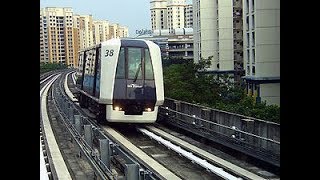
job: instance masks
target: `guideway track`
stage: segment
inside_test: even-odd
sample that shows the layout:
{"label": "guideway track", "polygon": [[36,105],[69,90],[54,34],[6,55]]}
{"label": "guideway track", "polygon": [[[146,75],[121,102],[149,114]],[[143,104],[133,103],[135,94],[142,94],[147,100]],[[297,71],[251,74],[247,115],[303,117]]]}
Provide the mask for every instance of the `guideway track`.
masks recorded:
{"label": "guideway track", "polygon": [[185,149],[201,157],[214,164],[216,164],[224,169],[246,179],[250,179],[254,180],[256,179],[263,180],[266,178],[263,178],[244,169],[225,160],[220,158],[197,147],[170,134],[164,131],[153,126],[145,126],[145,128],[154,133],[166,139],[167,139],[173,143],[180,146]]}
{"label": "guideway track", "polygon": [[47,97],[46,99],[49,89],[54,82],[60,75],[61,74],[54,76],[43,88],[40,92],[41,112],[41,123],[43,132],[43,136],[45,140],[47,149],[47,154],[51,162],[50,166],[54,179],[72,179],[61,153],[55,138],[50,124],[49,117],[47,111],[47,104],[46,106]]}
{"label": "guideway track", "polygon": [[181,178],[177,176],[172,172],[163,166],[145,153],[134,145],[124,137],[112,128],[110,127],[103,127],[103,129],[107,134],[110,137],[117,143],[121,145],[123,147],[128,151],[132,153],[137,158],[146,163],[145,166],[152,170],[152,172],[156,174],[164,179],[173,180],[177,179],[181,179]]}
{"label": "guideway track", "polygon": [[[73,138],[78,145],[83,144],[81,148],[81,154],[85,155],[87,160],[92,162],[93,168],[96,173],[101,168],[105,170],[103,170],[105,173],[108,167],[108,172],[115,169],[109,165],[111,162],[117,162],[117,160],[115,161],[115,157],[119,157],[126,161],[123,165],[127,167],[124,168],[125,178],[131,179],[132,175],[134,175],[134,179],[166,179],[149,169],[142,164],[137,164],[135,159],[132,154],[126,151],[116,143],[112,141],[106,136],[104,131],[101,130],[102,126],[95,124],[92,119],[85,114],[79,109],[80,107],[69,98],[73,96],[68,96],[66,92],[69,92],[64,85],[66,81],[62,81],[62,77],[58,86],[52,88],[52,96],[54,104],[59,107],[59,112],[60,116],[63,121],[64,125],[70,133],[74,133]],[[117,172],[112,171],[108,176],[110,175],[110,177],[102,177],[102,179],[113,179],[118,176]],[[109,151],[106,154],[105,150]],[[99,142],[101,144],[99,149]],[[102,142],[108,142],[106,143],[101,143]],[[126,160],[130,160],[129,162]],[[123,177],[121,173],[121,177]]]}

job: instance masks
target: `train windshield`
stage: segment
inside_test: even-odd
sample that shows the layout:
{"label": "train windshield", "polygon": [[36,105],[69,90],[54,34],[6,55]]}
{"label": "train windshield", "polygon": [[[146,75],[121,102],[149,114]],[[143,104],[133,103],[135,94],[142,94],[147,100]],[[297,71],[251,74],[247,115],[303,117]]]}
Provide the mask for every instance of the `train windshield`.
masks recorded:
{"label": "train windshield", "polygon": [[152,66],[151,59],[149,51],[149,49],[145,49],[145,79],[149,80],[153,80],[154,79],[154,75]]}
{"label": "train windshield", "polygon": [[124,79],[125,77],[125,50],[126,49],[122,48],[121,47],[120,52],[117,66],[116,75],[116,79]]}
{"label": "train windshield", "polygon": [[[140,80],[144,79],[149,80],[153,80],[154,76],[151,59],[149,49],[144,48],[128,47],[121,47],[118,60],[116,72],[116,79],[128,79],[136,81],[136,80]],[[126,74],[125,69],[127,69],[127,73]],[[142,77],[144,76],[145,78]]]}
{"label": "train windshield", "polygon": [[142,55],[141,48],[133,48],[129,47],[128,50],[128,79],[132,79],[136,80],[138,79],[142,79]]}

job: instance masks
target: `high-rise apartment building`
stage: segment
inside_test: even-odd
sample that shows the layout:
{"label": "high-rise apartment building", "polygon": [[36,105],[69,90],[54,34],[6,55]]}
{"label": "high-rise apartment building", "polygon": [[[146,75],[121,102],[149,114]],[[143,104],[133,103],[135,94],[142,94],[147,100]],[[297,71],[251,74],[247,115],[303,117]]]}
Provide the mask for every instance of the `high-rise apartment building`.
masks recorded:
{"label": "high-rise apartment building", "polygon": [[151,20],[151,24],[152,30],[167,29],[168,29],[167,10],[167,0],[151,0],[150,2]]}
{"label": "high-rise apartment building", "polygon": [[93,24],[94,43],[95,44],[96,44],[100,42],[105,41],[112,38],[116,38],[127,37],[129,36],[128,32],[128,28],[126,26],[122,26],[117,23],[113,23],[111,24],[107,21],[94,21]]}
{"label": "high-rise apartment building", "polygon": [[121,26],[117,23],[111,24],[106,20],[99,21],[93,19],[92,15],[79,15],[73,14],[72,8],[66,8],[49,7],[40,9],[40,62],[47,63],[52,63],[54,62],[66,64],[70,67],[78,67],[78,51],[85,48],[95,45],[103,41],[113,38],[128,37],[128,28],[125,26]]}
{"label": "high-rise apartment building", "polygon": [[280,0],[244,0],[243,7],[243,13],[244,57],[246,76],[243,76],[247,86],[247,93],[256,97],[258,101],[266,101],[267,104],[275,104],[280,105]]}
{"label": "high-rise apartment building", "polygon": [[119,26],[118,33],[119,37],[128,37],[129,35],[128,28],[125,26]]}
{"label": "high-rise apartment building", "polygon": [[80,34],[80,28],[81,20],[80,15],[73,15],[73,36],[74,42],[73,46],[75,54],[74,55],[75,63],[77,65],[73,67],[78,67],[79,63],[78,58],[79,58],[78,53],[81,47],[80,48],[81,43]]}
{"label": "high-rise apartment building", "polygon": [[73,43],[74,45],[73,32],[73,19],[72,21],[73,13],[72,8],[62,8],[49,7],[40,9],[40,62],[47,63],[63,63],[71,67],[75,66]]}
{"label": "high-rise apartment building", "polygon": [[192,22],[193,24],[192,15],[192,5],[190,5],[186,4],[186,0],[150,0],[151,22],[151,26],[153,31],[156,30],[169,29],[169,33],[174,33],[174,29],[181,28],[192,28]]}
{"label": "high-rise apartment building", "polygon": [[193,0],[193,18],[194,40],[194,61],[197,62],[202,58],[207,58],[213,56],[212,62],[213,61],[217,62],[209,69],[216,70],[217,68],[218,46],[217,40],[218,42],[217,19],[217,0]]}
{"label": "high-rise apartment building", "polygon": [[105,41],[109,39],[109,22],[106,20],[97,20],[93,21],[93,34],[94,44],[97,44],[101,42]]}
{"label": "high-rise apartment building", "polygon": [[114,38],[118,37],[118,28],[119,24],[115,23],[111,24],[109,26],[109,32],[110,38]]}
{"label": "high-rise apartment building", "polygon": [[179,28],[184,28],[185,26],[185,11],[186,1],[184,0],[168,0],[167,5],[167,15],[168,23],[167,21],[169,31],[172,33],[173,33],[174,29]]}
{"label": "high-rise apartment building", "polygon": [[[235,81],[239,81],[241,76],[247,85],[247,94],[256,97],[256,101],[266,101],[267,104],[275,104],[280,105],[280,0],[193,0],[193,6],[194,48],[194,53],[195,61],[212,56],[212,66],[207,70],[217,73],[223,73],[234,74]],[[246,74],[241,74],[244,69]]]}
{"label": "high-rise apartment building", "polygon": [[80,44],[80,49],[83,49],[94,45],[93,32],[93,20],[92,15],[79,15],[79,26]]}
{"label": "high-rise apartment building", "polygon": [[185,16],[184,14],[185,20],[185,28],[193,28],[193,8],[192,4],[189,4],[185,6]]}
{"label": "high-rise apartment building", "polygon": [[194,43],[194,52],[195,62],[198,62],[202,58],[207,59],[212,56],[211,67],[207,70],[216,73],[226,73],[234,76],[234,81],[239,81],[243,70],[242,35],[242,20],[241,18],[242,0],[193,0],[193,11]]}

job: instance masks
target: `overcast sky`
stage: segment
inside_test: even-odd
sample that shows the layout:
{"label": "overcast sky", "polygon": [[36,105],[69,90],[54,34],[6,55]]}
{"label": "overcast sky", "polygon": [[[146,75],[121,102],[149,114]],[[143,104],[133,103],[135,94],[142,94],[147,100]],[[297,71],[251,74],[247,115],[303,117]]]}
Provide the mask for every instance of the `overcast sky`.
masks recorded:
{"label": "overcast sky", "polygon": [[[79,15],[91,14],[94,20],[107,20],[112,23],[118,23],[123,26],[127,26],[129,29],[129,36],[133,37],[137,36],[136,30],[146,29],[151,30],[150,13],[150,0],[40,0],[40,8],[49,7],[72,7],[74,14],[81,14]],[[192,0],[188,0],[186,1],[192,3]]]}

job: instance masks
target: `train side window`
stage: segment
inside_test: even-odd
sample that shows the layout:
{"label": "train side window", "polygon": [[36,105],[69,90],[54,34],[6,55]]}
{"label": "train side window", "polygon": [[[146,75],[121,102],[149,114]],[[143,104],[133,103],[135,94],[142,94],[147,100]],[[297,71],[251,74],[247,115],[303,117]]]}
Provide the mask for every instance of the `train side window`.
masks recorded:
{"label": "train side window", "polygon": [[153,69],[150,56],[149,49],[145,49],[145,79],[152,80],[154,79],[154,76]]}
{"label": "train side window", "polygon": [[85,55],[86,53],[85,57],[86,57],[84,66],[85,66],[84,74],[86,75],[90,74],[89,68],[90,66],[91,54],[90,56],[89,50],[87,51],[85,51]]}
{"label": "train side window", "polygon": [[142,55],[141,54],[141,48],[128,48],[128,79],[142,79],[141,59]]}
{"label": "train side window", "polygon": [[116,74],[116,78],[119,79],[124,79],[125,77],[125,49],[123,48],[120,49],[119,57],[117,65]]}
{"label": "train side window", "polygon": [[91,76],[94,76],[95,71],[95,67],[96,63],[95,64],[96,60],[96,49],[92,49],[90,50],[91,54],[90,52],[91,56],[91,57],[90,61],[91,60],[90,64],[91,68],[90,67],[90,72],[89,72]]}
{"label": "train side window", "polygon": [[95,95],[98,99],[99,98],[100,90],[100,82],[101,70],[100,71],[101,64],[101,47],[99,47],[97,53],[97,59],[96,66],[97,64],[96,71],[96,75],[95,90]]}

